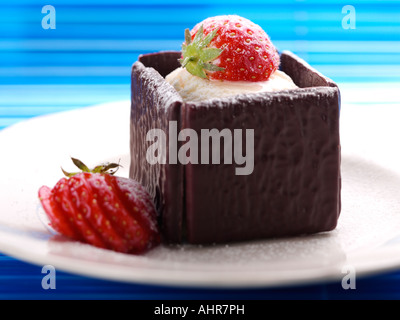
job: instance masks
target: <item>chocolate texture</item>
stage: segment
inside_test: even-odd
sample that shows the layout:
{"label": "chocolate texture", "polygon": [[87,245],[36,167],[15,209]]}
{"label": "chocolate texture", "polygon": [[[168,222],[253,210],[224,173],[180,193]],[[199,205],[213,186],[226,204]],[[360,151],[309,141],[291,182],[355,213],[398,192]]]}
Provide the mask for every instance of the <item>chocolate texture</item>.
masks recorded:
{"label": "chocolate texture", "polygon": [[[300,88],[296,90],[239,95],[233,97],[207,100],[200,102],[183,102],[178,93],[162,78],[179,66],[180,52],[163,52],[141,56],[132,68],[131,143],[131,160],[130,177],[142,183],[155,198],[165,241],[173,243],[186,242],[196,244],[220,243],[299,235],[329,231],[336,227],[340,212],[340,148],[339,125],[340,93],[336,84],[315,70],[291,52],[284,51],[281,55],[281,70],[288,74]],[[254,171],[248,175],[235,175],[236,164],[182,164],[160,164],[150,165],[146,160],[146,151],[151,143],[146,141],[146,134],[150,129],[159,128],[168,133],[169,121],[177,121],[179,130],[190,128],[200,135],[201,129],[240,130],[254,129]],[[221,143],[221,158],[225,152]]]}

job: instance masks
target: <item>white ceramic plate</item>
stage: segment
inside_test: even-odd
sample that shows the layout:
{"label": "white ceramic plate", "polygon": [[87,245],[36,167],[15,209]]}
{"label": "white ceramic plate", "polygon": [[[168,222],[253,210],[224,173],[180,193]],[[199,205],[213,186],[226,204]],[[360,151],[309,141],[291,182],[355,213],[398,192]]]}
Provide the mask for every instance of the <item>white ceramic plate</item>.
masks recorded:
{"label": "white ceramic plate", "polygon": [[342,278],[350,268],[360,276],[400,267],[400,154],[398,145],[400,109],[394,105],[371,106],[343,105],[341,114],[342,160],[343,187],[342,192],[342,212],[337,229],[331,232],[312,236],[205,247],[186,246],[170,247],[161,246],[143,256],[132,256],[99,249],[52,235],[43,224],[37,212],[37,191],[41,185],[53,186],[61,176],[60,166],[72,171],[70,156],[78,157],[91,166],[103,161],[121,161],[123,168],[118,175],[127,176],[129,159],[129,101],[121,101],[37,118],[15,125],[0,132],[1,167],[0,194],[0,251],[25,261],[40,265],[52,265],[60,270],[93,277],[119,281],[180,286],[248,288],[308,283]]}

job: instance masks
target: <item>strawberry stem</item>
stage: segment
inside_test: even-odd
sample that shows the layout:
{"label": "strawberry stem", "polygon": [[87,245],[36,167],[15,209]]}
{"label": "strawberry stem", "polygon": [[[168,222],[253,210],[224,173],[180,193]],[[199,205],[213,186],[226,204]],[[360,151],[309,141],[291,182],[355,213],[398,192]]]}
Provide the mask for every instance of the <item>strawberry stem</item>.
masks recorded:
{"label": "strawberry stem", "polygon": [[182,46],[182,59],[178,59],[184,69],[185,67],[187,71],[196,76],[206,79],[208,79],[208,75],[205,71],[213,72],[218,71],[224,71],[225,69],[211,63],[211,62],[221,55],[222,49],[209,47],[209,45],[216,35],[219,29],[215,29],[206,36],[204,36],[203,24],[197,32],[192,42],[191,35],[189,29],[185,29],[185,42]]}
{"label": "strawberry stem", "polygon": [[78,172],[68,172],[61,168],[62,171],[65,176],[70,177],[82,172],[88,172],[93,173],[108,174],[113,175],[118,171],[119,167],[123,167],[118,163],[107,163],[101,164],[97,166],[92,169],[89,169],[83,162],[78,159],[74,158],[71,157],[71,159],[75,165],[76,166],[82,171]]}

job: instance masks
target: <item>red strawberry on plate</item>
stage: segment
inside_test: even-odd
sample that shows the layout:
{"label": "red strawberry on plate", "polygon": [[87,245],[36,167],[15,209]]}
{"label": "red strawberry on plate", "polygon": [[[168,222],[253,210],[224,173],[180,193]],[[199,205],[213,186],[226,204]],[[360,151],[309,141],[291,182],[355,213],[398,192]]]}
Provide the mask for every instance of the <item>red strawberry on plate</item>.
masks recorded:
{"label": "red strawberry on plate", "polygon": [[160,235],[158,230],[156,210],[150,196],[140,184],[133,180],[113,175],[120,165],[112,163],[98,166],[91,170],[79,160],[72,158],[73,162],[83,171],[78,173],[68,173],[63,170],[66,176],[58,181],[53,189],[43,185],[39,190],[39,198],[52,228],[64,236],[99,247],[125,253],[140,254],[154,247],[160,243]]}
{"label": "red strawberry on plate", "polygon": [[185,42],[182,47],[182,56],[181,63],[192,75],[215,80],[240,81],[265,81],[269,79],[270,75],[278,69],[279,65],[279,55],[266,32],[259,26],[244,18],[236,15],[226,15],[208,18],[196,25],[191,32],[187,28],[185,31]]}

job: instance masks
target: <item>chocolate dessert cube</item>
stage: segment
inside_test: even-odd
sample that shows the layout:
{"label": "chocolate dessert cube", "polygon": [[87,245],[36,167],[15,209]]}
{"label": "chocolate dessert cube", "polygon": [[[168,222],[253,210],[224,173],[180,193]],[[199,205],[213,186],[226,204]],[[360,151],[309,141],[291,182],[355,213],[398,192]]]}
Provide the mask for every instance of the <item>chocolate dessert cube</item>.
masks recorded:
{"label": "chocolate dessert cube", "polygon": [[[336,226],[340,212],[340,149],[339,126],[340,93],[336,84],[315,70],[291,52],[284,51],[281,55],[281,70],[288,74],[299,88],[293,90],[239,95],[227,98],[211,99],[198,102],[184,102],[175,89],[164,80],[165,76],[179,66],[180,52],[164,52],[142,55],[132,68],[131,139],[131,158],[130,177],[142,183],[154,197],[158,211],[165,241],[172,243],[186,242],[196,244],[221,243],[308,234],[333,230]],[[212,145],[206,151],[200,138],[194,143],[199,153],[197,162],[184,164],[177,161],[179,149],[188,142],[178,141],[175,133],[170,136],[171,128],[180,131],[189,129],[202,138],[202,132],[232,133],[232,137],[219,136],[219,164],[214,162]],[[166,134],[167,145],[174,141],[178,147],[166,153],[166,164],[150,164],[145,154],[152,143],[146,137],[150,129],[162,129]],[[231,144],[230,150],[242,161],[247,149],[255,153],[249,153],[248,162],[238,161],[233,156],[226,162],[226,143]],[[209,156],[208,161],[199,161],[208,158],[200,155],[204,153]],[[240,136],[242,143],[236,141]]]}

